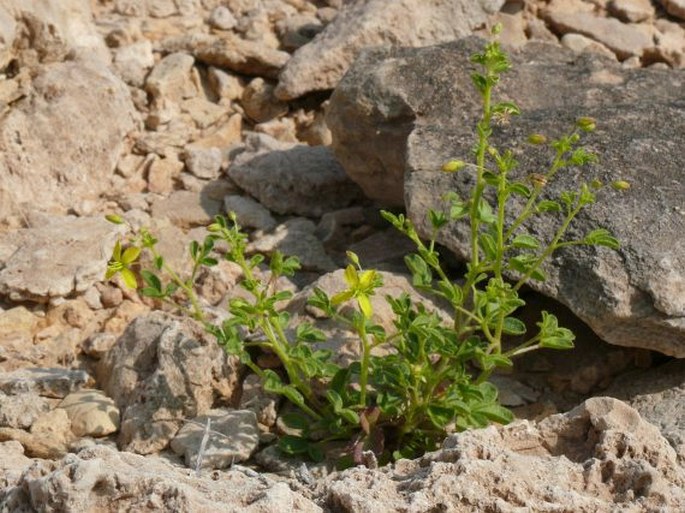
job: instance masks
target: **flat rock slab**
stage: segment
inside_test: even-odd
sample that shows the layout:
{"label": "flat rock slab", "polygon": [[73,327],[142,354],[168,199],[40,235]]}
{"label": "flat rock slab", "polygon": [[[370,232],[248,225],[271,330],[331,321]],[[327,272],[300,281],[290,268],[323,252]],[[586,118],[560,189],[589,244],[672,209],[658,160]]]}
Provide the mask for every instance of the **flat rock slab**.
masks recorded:
{"label": "flat rock slab", "polygon": [[[563,172],[548,188],[551,197],[563,190],[578,188],[581,181],[597,177],[605,183],[618,179],[628,180],[633,187],[622,195],[610,190],[602,191],[598,203],[582,213],[568,235],[579,237],[595,228],[606,228],[617,236],[623,246],[617,253],[603,248],[573,247],[558,253],[545,269],[549,277],[545,283],[533,282],[532,287],[564,303],[606,341],[619,345],[651,349],[685,358],[685,213],[683,204],[685,157],[681,150],[685,121],[685,106],[682,95],[685,71],[625,70],[613,61],[594,54],[577,55],[550,45],[530,44],[512,55],[514,70],[503,78],[497,98],[516,100],[524,114],[494,129],[493,143],[500,148],[515,147],[520,169],[513,176],[524,181],[532,170],[547,169],[550,152],[523,150],[528,134],[540,132],[556,138],[566,132],[580,115],[596,117],[598,130],[587,138],[589,149],[598,152],[601,166]],[[451,175],[439,172],[443,163],[453,158],[468,159],[475,140],[474,128],[481,111],[480,100],[469,79],[472,67],[467,58],[482,48],[483,42],[473,37],[455,43],[420,49],[378,49],[363,53],[332,95],[328,121],[333,133],[335,152],[348,173],[370,196],[388,204],[404,204],[421,233],[428,236],[427,210],[446,208],[441,199],[446,191],[454,190],[465,196],[472,185],[472,173],[465,171]],[[464,259],[468,253],[466,226],[459,223],[440,232],[439,241]],[[549,240],[555,223],[541,222],[525,227],[543,240]]]}
{"label": "flat rock slab", "polygon": [[86,371],[60,368],[29,368],[0,374],[0,391],[9,395],[14,395],[28,393],[35,393],[41,396],[61,399],[85,386],[90,382],[91,378]]}
{"label": "flat rock slab", "polygon": [[120,227],[113,225],[102,218],[84,218],[62,217],[55,218],[47,224],[10,233],[0,241],[0,295],[4,294],[14,301],[48,302],[52,299],[65,297],[85,291],[97,282],[101,281],[117,237],[120,232]]}
{"label": "flat rock slab", "polygon": [[65,410],[71,422],[71,430],[76,436],[83,437],[87,436],[100,437],[114,433],[119,429],[120,421],[120,413],[113,400],[105,395],[102,391],[90,389],[77,391],[69,394],[59,403],[58,408]]}
{"label": "flat rock slab", "polygon": [[[179,455],[183,456],[188,467],[196,469],[201,452],[201,468],[216,469],[221,469],[229,467],[233,464],[247,460],[259,445],[259,431],[256,414],[252,411],[246,410],[228,410],[212,409],[206,414],[195,418],[180,429],[170,444],[171,449]],[[203,449],[201,444],[207,432],[207,439]],[[208,419],[210,423],[208,433],[206,428]]]}
{"label": "flat rock slab", "polygon": [[[9,512],[34,511],[40,513],[59,511],[116,513],[122,511],[174,511],[188,513],[224,512],[229,513],[322,513],[322,509],[283,483],[248,476],[240,471],[229,471],[217,479],[210,477],[197,477],[158,458],[147,458],[129,453],[120,453],[105,446],[95,446],[67,456],[57,463],[40,462],[29,472],[25,472],[18,480],[14,475],[10,476],[10,487],[0,491],[0,502]],[[11,447],[0,454],[9,453],[16,461],[13,468],[22,462],[20,455]]]}
{"label": "flat rock slab", "polygon": [[386,45],[409,46],[425,46],[453,40],[471,34],[473,30],[485,23],[488,15],[497,11],[505,3],[501,0],[475,1],[470,0],[381,0],[356,0],[345,2],[335,19],[309,43],[299,48],[281,71],[275,94],[282,99],[293,99],[314,91],[333,89],[360,51],[366,47]]}

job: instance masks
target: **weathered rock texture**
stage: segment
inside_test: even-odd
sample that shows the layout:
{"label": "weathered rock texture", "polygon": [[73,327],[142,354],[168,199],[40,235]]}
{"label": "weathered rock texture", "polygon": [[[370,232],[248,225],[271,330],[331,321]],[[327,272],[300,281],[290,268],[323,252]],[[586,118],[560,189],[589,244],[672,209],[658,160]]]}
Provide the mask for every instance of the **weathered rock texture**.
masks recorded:
{"label": "weathered rock texture", "polygon": [[322,509],[281,483],[260,480],[237,471],[228,472],[217,480],[210,477],[197,477],[158,458],[145,458],[131,453],[120,453],[104,446],[96,446],[68,456],[56,464],[40,462],[18,478],[12,476],[9,484],[16,480],[17,485],[0,492],[0,505],[3,512],[30,512],[47,513],[59,511],[69,511],[75,513],[137,511],[172,511],[188,513],[224,512],[273,513],[289,511],[307,513],[321,513]]}
{"label": "weathered rock texture", "polygon": [[189,321],[182,322],[157,311],[149,316],[136,319],[99,364],[99,378],[107,395],[113,399],[122,412],[119,444],[122,449],[143,454],[160,451],[166,447],[184,421],[205,413],[211,409],[215,401],[231,402],[236,393],[237,375],[237,362],[231,358],[197,325]]}
{"label": "weathered rock texture", "polygon": [[[683,73],[674,71],[628,70],[594,54],[575,55],[551,45],[530,45],[513,55],[514,70],[503,78],[498,97],[517,101],[524,114],[495,130],[493,142],[501,147],[523,144],[528,135],[536,131],[559,137],[581,114],[596,117],[599,130],[588,138],[590,149],[599,153],[601,164],[592,169],[564,171],[549,189],[552,197],[561,190],[576,189],[583,180],[596,177],[606,183],[619,178],[630,182],[633,188],[623,196],[603,190],[598,204],[582,213],[568,235],[578,237],[599,226],[612,231],[623,244],[618,252],[577,247],[560,253],[547,267],[548,281],[531,285],[567,305],[609,343],[653,349],[679,357],[685,356],[685,246],[681,238],[685,225],[682,209],[684,160],[679,141],[685,126],[685,105],[682,101]],[[425,49],[372,50],[362,55],[345,77],[331,99],[329,123],[333,132],[335,152],[348,173],[372,197],[391,205],[405,202],[411,217],[425,235],[429,233],[426,216],[428,208],[445,208],[441,199],[446,191],[457,190],[465,196],[473,178],[468,171],[451,175],[439,172],[441,165],[451,158],[469,158],[480,107],[479,99],[470,82],[468,56],[482,48],[482,41],[471,38],[454,43]],[[548,165],[549,154],[540,151],[524,152],[516,150],[516,157],[520,162],[519,179]],[[440,241],[464,258],[468,250],[465,226],[460,225],[441,232]],[[548,221],[534,224],[535,234],[548,241],[556,225]]]}
{"label": "weathered rock texture", "polygon": [[523,421],[504,427],[491,427],[455,435],[445,441],[443,449],[415,460],[401,460],[396,465],[375,471],[357,467],[329,480],[321,496],[330,511],[390,513],[400,511],[412,512],[449,511],[469,513],[488,511],[527,511],[546,512],[569,511],[584,513],[659,511],[678,511],[685,508],[685,471],[677,464],[675,452],[654,426],[643,420],[637,412],[620,401],[609,398],[593,398],[566,414],[554,415],[538,423]]}
{"label": "weathered rock texture", "polygon": [[286,64],[279,76],[279,83],[275,92],[281,99],[293,99],[310,92],[333,89],[360,51],[366,47],[384,45],[409,46],[425,46],[454,40],[472,33],[473,29],[480,26],[486,21],[487,15],[497,11],[505,3],[501,0],[435,0],[428,2],[424,0],[355,0],[345,4],[335,19],[308,44],[301,47]]}

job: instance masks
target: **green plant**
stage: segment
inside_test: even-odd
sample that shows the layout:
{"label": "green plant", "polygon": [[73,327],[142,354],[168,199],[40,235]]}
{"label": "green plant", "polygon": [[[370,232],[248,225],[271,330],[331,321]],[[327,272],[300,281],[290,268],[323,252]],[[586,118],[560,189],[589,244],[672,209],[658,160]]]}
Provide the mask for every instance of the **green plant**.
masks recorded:
{"label": "green plant", "polygon": [[[153,267],[140,270],[141,294],[173,304],[201,322],[221,345],[261,378],[265,390],[282,395],[297,408],[281,416],[292,432],[279,438],[282,451],[321,459],[332,442],[346,442],[343,461],[361,463],[369,450],[382,461],[414,456],[437,447],[447,432],[511,421],[513,415],[498,403],[496,389],[488,380],[495,368],[513,366],[512,358],[539,348],[572,349],[574,337],[551,313],[543,312],[534,335],[515,314],[524,304],[518,292],[529,280],[544,280],[543,263],[558,249],[574,245],[618,247],[618,241],[604,229],[593,230],[581,239],[564,238],[570,225],[582,209],[592,204],[602,184],[592,181],[552,198],[545,195],[546,185],[564,168],[596,162],[596,156],[580,145],[581,134],[594,131],[595,121],[582,117],[571,132],[549,143],[555,154],[548,171],[529,175],[528,182],[513,180],[517,163],[511,150],[500,151],[490,142],[494,120],[520,114],[513,102],[492,102],[492,91],[511,64],[495,40],[470,59],[481,68],[471,76],[482,98],[482,117],[478,123],[473,165],[456,159],[445,164],[443,172],[474,172],[475,183],[466,199],[451,191],[445,196],[447,211],[429,211],[432,236],[425,242],[407,217],[383,211],[383,217],[412,240],[418,250],[405,258],[416,288],[437,296],[450,306],[450,321],[423,304],[413,302],[408,295],[386,298],[394,314],[394,331],[388,332],[375,322],[371,298],[382,285],[382,275],[375,270],[364,270],[356,254],[348,252],[349,263],[344,273],[346,288],[331,297],[316,288],[308,302],[356,333],[359,340],[359,360],[344,368],[332,362],[331,353],[316,347],[326,336],[310,323],[293,324],[290,314],[284,309],[292,293],[276,289],[277,278],[294,274],[300,266],[297,259],[274,253],[269,260],[269,279],[260,278],[264,255],[246,256],[247,238],[233,214],[217,217],[203,243],[191,243],[192,271],[185,279],[168,266],[156,248],[157,241],[147,230],[133,231],[125,250],[117,243],[106,277],[120,273],[128,286],[137,287],[135,268],[143,251],[151,253]],[[228,301],[229,318],[218,324],[206,315],[193,287],[201,267],[218,264],[217,255],[238,265],[243,273],[240,284],[250,298],[237,297]],[[442,265],[435,245],[439,231],[450,223],[468,223],[470,255],[464,280],[452,280]],[[550,240],[542,241],[523,230],[527,223],[541,215],[558,217],[558,228]],[[260,368],[255,357],[260,350],[276,354],[283,372]],[[512,217],[505,215],[514,195],[522,199]],[[531,144],[547,144],[547,138],[537,133],[528,138]],[[503,345],[507,335],[524,340],[510,347]],[[619,180],[612,185],[623,190],[629,185]],[[385,348],[385,356],[374,356],[375,348]],[[109,219],[120,224],[124,220],[110,215]]]}

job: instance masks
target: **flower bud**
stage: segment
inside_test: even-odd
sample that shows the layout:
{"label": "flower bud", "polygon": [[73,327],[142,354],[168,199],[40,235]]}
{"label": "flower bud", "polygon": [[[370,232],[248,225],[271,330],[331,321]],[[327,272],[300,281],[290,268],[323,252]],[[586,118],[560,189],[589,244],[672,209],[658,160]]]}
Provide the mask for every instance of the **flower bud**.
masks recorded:
{"label": "flower bud", "polygon": [[619,191],[623,191],[628,189],[632,186],[629,182],[622,180],[616,180],[618,181],[614,181],[611,185],[615,190]]}
{"label": "flower bud", "polygon": [[603,183],[598,179],[593,179],[590,183],[590,187],[596,190],[600,189],[603,187]]}
{"label": "flower bud", "polygon": [[536,188],[540,188],[544,187],[547,183],[547,177],[544,175],[537,173],[531,173],[528,178],[531,182]]}
{"label": "flower bud", "polygon": [[491,32],[491,34],[497,36],[495,35],[499,35],[502,31],[503,27],[502,23],[497,23],[492,27]]}
{"label": "flower bud", "polygon": [[442,166],[442,171],[448,173],[452,173],[458,171],[467,165],[465,162],[458,160],[451,160],[447,162]]}
{"label": "flower bud", "polygon": [[586,132],[591,132],[595,130],[596,126],[596,122],[593,118],[587,117],[582,117],[577,120],[576,125],[577,127]]}
{"label": "flower bud", "polygon": [[528,137],[528,141],[530,144],[537,145],[541,145],[546,143],[547,142],[547,138],[543,134],[535,133],[536,134],[532,134]]}

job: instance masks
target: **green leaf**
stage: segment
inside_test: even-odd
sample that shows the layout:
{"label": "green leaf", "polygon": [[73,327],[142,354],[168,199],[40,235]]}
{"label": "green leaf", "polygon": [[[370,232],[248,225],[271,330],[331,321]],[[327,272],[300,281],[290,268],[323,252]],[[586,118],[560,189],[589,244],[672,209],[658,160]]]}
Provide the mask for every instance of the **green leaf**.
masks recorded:
{"label": "green leaf", "polygon": [[442,212],[437,211],[430,209],[428,213],[431,224],[434,229],[437,230],[443,227],[448,221],[447,216]]}
{"label": "green leaf", "polygon": [[425,260],[416,254],[410,254],[405,256],[404,260],[407,267],[411,273],[413,278],[413,285],[417,287],[430,287],[433,279],[431,270]]}
{"label": "green leaf", "polygon": [[513,182],[508,187],[509,192],[522,196],[526,198],[529,198],[531,194],[530,188],[524,184],[520,182]]}
{"label": "green leaf", "polygon": [[311,343],[320,342],[324,342],[326,338],[325,334],[320,330],[314,328],[312,324],[306,322],[297,326],[296,331],[296,339],[302,341]]}
{"label": "green leaf", "polygon": [[158,271],[162,269],[164,264],[164,260],[162,256],[156,256],[154,260],[154,265]]}
{"label": "green leaf", "polygon": [[357,426],[360,424],[360,419],[357,413],[350,409],[345,408],[335,412],[341,417],[350,424]]}
{"label": "green leaf", "polygon": [[278,446],[281,451],[289,455],[298,455],[308,453],[311,442],[305,438],[289,435],[284,435],[279,439]]}
{"label": "green leaf", "polygon": [[511,411],[504,407],[498,404],[491,404],[478,407],[476,411],[480,414],[484,416],[489,420],[502,424],[507,424],[514,420],[514,417]]}
{"label": "green leaf", "polygon": [[551,200],[542,200],[536,204],[536,208],[538,212],[561,212],[562,210],[561,206],[558,202]]}
{"label": "green leaf", "polygon": [[521,335],[525,334],[527,330],[525,323],[518,319],[513,317],[507,317],[504,319],[503,330],[504,333],[510,335]]}
{"label": "green leaf", "polygon": [[324,461],[325,455],[319,445],[310,443],[307,449],[307,454],[311,460],[318,463]]}
{"label": "green leaf", "polygon": [[595,229],[585,236],[583,240],[584,243],[589,245],[604,246],[616,250],[620,248],[620,244],[618,240],[610,234],[609,230],[603,229]]}
{"label": "green leaf", "polygon": [[300,392],[292,385],[283,386],[280,392],[283,395],[294,404],[298,406],[303,406],[305,403],[304,398]]}
{"label": "green leaf", "polygon": [[433,404],[428,406],[427,411],[428,416],[432,424],[439,429],[443,429],[454,420],[455,414],[454,410],[451,408],[441,406]]}
{"label": "green leaf", "polygon": [[147,270],[142,270],[140,274],[147,285],[151,288],[159,292],[163,291],[162,290],[162,285],[160,279],[153,273]]}
{"label": "green leaf", "polygon": [[471,79],[474,85],[478,91],[482,94],[484,93],[488,86],[488,82],[485,76],[479,73],[471,73]]}
{"label": "green leaf", "polygon": [[515,237],[512,242],[512,246],[517,248],[532,249],[539,249],[539,241],[534,237],[530,235],[524,234],[520,234]]}
{"label": "green leaf", "polygon": [[295,412],[288,412],[290,413],[285,413],[279,416],[282,422],[288,427],[295,430],[305,431],[306,432],[309,428],[311,424],[311,419],[303,414]]}
{"label": "green leaf", "polygon": [[265,371],[264,369],[263,387],[266,392],[276,393],[280,394],[283,393],[284,386],[279,376],[272,370],[266,369]]}
{"label": "green leaf", "polygon": [[494,224],[497,220],[496,216],[495,216],[491,207],[487,201],[481,199],[481,200],[478,206],[478,214],[479,218],[483,223],[488,224]]}
{"label": "green leaf", "polygon": [[468,215],[469,211],[468,204],[460,200],[456,200],[451,204],[450,211],[450,215],[449,213],[450,220],[458,220]]}
{"label": "green leaf", "polygon": [[497,247],[496,242],[493,236],[487,233],[481,233],[479,237],[479,244],[485,255],[490,261],[495,261],[497,257]]}
{"label": "green leaf", "polygon": [[199,244],[197,241],[193,240],[190,244],[189,248],[191,256],[194,261],[197,261],[197,257],[199,250]]}

